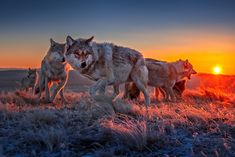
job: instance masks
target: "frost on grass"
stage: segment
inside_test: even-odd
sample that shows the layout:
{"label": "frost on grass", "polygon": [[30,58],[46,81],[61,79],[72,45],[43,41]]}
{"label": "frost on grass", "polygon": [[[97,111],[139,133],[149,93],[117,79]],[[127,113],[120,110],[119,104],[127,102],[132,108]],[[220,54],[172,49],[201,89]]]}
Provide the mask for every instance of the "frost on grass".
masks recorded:
{"label": "frost on grass", "polygon": [[[186,156],[235,156],[235,116],[234,87],[230,92],[226,87],[226,90],[203,87],[196,89],[188,90],[183,94],[183,99],[175,103],[167,102],[152,103],[149,108],[147,116],[142,95],[139,101],[134,101],[118,99],[113,102],[109,98],[101,97],[94,100],[85,92],[78,93],[74,92],[66,92],[64,96],[68,99],[69,103],[65,105],[60,103],[60,98],[56,99],[54,104],[47,104],[43,103],[39,105],[36,102],[36,98],[29,93],[19,92],[0,92],[0,156],[24,156],[28,157],[41,156],[66,156],[70,157],[81,156]],[[154,94],[151,92],[151,98],[154,99]]]}

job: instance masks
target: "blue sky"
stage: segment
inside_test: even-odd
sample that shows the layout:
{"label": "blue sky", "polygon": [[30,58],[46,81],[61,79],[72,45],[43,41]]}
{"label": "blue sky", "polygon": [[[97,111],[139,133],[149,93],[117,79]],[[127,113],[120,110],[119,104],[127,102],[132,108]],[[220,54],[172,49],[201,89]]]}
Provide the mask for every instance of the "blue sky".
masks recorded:
{"label": "blue sky", "polygon": [[[0,60],[1,66],[19,66],[23,67],[40,65],[40,61],[48,49],[49,38],[53,38],[57,41],[64,42],[66,35],[70,35],[74,37],[87,37],[94,35],[97,41],[102,41],[112,42],[139,50],[147,57],[151,57],[166,60],[174,60],[178,58],[187,58],[192,59],[195,64],[205,63],[205,67],[198,70],[205,71],[210,68],[206,64],[207,60],[201,60],[201,57],[193,58],[193,56],[199,56],[202,54],[207,54],[207,58],[213,56],[210,62],[216,65],[217,59],[213,57],[218,54],[228,54],[235,53],[234,47],[235,39],[235,1],[231,0],[134,0],[94,0],[90,1],[84,0],[76,0],[72,1],[68,0],[1,0],[0,11],[0,58],[4,58],[4,60]],[[34,64],[25,62],[25,57],[29,60],[35,59]],[[19,56],[18,60],[10,60],[17,55]],[[22,62],[16,65],[16,61]],[[228,69],[232,70],[231,65]],[[231,59],[231,56],[226,57]]]}
{"label": "blue sky", "polygon": [[60,34],[68,32],[74,33],[89,34],[90,32],[98,34],[101,33],[118,32],[120,33],[135,30],[158,29],[180,27],[184,27],[211,26],[215,25],[229,29],[233,29],[235,25],[235,1],[231,0],[151,0],[142,1],[138,0],[92,0],[94,1],[78,0],[71,1],[67,0],[51,0],[47,1],[43,0],[38,1],[30,0],[6,0],[1,2],[0,9],[1,29],[1,33],[41,33]]}

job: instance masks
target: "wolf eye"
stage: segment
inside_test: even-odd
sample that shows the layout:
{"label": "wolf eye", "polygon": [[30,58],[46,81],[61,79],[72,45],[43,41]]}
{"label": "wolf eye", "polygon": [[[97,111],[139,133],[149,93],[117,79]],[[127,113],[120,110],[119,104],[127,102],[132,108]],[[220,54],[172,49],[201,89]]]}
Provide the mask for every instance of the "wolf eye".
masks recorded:
{"label": "wolf eye", "polygon": [[86,60],[89,56],[87,53],[85,56]]}
{"label": "wolf eye", "polygon": [[76,53],[74,54],[76,58],[80,58],[80,55]]}

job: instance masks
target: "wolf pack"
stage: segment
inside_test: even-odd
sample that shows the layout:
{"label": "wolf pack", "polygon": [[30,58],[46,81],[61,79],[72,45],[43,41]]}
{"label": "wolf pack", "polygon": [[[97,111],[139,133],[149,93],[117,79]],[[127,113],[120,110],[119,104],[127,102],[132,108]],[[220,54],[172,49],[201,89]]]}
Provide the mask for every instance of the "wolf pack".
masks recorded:
{"label": "wolf pack", "polygon": [[150,95],[147,86],[151,86],[155,88],[156,101],[159,99],[159,92],[163,95],[164,101],[170,101],[174,102],[180,99],[185,88],[186,81],[190,79],[192,75],[197,73],[193,68],[192,64],[187,60],[180,59],[176,61],[172,62],[161,61],[149,58],[144,58],[142,54],[136,50],[129,48],[120,46],[110,43],[98,43],[93,40],[93,36],[87,39],[83,38],[79,38],[75,39],[68,35],[65,43],[59,43],[50,38],[50,46],[48,51],[43,59],[39,70],[28,68],[28,75],[22,79],[21,84],[22,89],[28,90],[30,88],[32,89],[33,93],[38,95],[38,101],[42,100],[42,93],[45,92],[45,96],[44,100],[49,103],[52,103],[55,99],[57,95],[60,95],[62,103],[68,103],[64,95],[64,89],[68,79],[68,74],[71,66],[75,70],[79,71],[80,74],[96,82],[89,89],[89,94],[94,98],[97,96],[102,96],[107,95],[107,86],[113,86],[113,91],[110,96],[113,101],[120,95],[120,85],[125,84],[123,99],[137,99],[141,92],[144,94],[146,108],[150,105]]}

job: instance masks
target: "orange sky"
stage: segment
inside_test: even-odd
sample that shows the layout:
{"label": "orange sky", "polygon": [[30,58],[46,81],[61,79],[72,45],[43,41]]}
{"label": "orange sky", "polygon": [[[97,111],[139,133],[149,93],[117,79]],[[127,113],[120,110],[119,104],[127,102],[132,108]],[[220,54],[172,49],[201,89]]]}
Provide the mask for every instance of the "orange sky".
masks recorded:
{"label": "orange sky", "polygon": [[[212,73],[213,67],[219,64],[222,68],[222,73],[235,75],[234,57],[235,59],[235,37],[229,35],[225,33],[216,34],[216,32],[211,33],[203,32],[184,31],[160,32],[142,33],[132,31],[134,32],[129,32],[122,36],[114,34],[111,38],[109,35],[99,37],[95,36],[97,41],[111,41],[119,45],[127,46],[134,49],[138,50],[143,53],[145,57],[149,57],[161,60],[169,61],[173,61],[179,59],[188,59],[193,65],[195,69],[199,72],[208,73]],[[5,41],[1,41],[0,54],[0,67],[3,68],[16,68],[39,67],[41,60],[47,51],[49,46],[49,37],[44,39],[41,38],[30,42],[26,40],[21,40]],[[55,38],[55,40],[59,41],[63,41],[63,36]]]}

